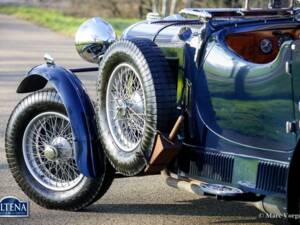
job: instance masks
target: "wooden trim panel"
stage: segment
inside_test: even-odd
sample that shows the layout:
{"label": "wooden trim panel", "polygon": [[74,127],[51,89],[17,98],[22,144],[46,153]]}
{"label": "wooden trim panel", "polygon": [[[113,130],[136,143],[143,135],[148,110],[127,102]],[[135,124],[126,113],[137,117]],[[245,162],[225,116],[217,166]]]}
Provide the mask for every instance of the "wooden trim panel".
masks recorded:
{"label": "wooden trim panel", "polygon": [[[267,63],[273,61],[276,57],[279,51],[280,47],[279,41],[281,36],[279,35],[288,34],[294,39],[298,39],[300,34],[300,29],[299,28],[295,29],[278,29],[274,30],[256,31],[244,33],[232,34],[226,37],[226,42],[230,49],[231,49],[244,59],[251,62],[262,64]],[[263,53],[260,48],[260,44],[261,40],[266,38],[272,40],[273,49],[271,53],[267,54]]]}

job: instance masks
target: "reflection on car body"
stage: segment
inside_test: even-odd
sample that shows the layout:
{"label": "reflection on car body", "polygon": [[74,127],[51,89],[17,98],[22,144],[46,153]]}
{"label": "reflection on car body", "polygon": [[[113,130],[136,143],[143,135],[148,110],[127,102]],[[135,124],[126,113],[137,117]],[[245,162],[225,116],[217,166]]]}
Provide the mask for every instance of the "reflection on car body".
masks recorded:
{"label": "reflection on car body", "polygon": [[[17,88],[19,93],[37,91],[22,101],[12,114],[6,133],[6,149],[9,163],[16,180],[26,193],[39,204],[49,208],[80,209],[99,199],[109,187],[116,171],[126,176],[155,174],[161,172],[170,186],[223,200],[235,200],[253,203],[265,212],[281,215],[285,213],[300,214],[299,184],[294,181],[299,175],[299,163],[300,157],[299,142],[300,94],[299,90],[300,78],[300,12],[296,7],[297,1],[265,1],[267,8],[254,8],[248,0],[243,9],[183,9],[179,14],[165,18],[152,13],[147,20],[135,24],[127,28],[118,41],[112,27],[99,17],[87,21],[79,28],[75,41],[77,51],[84,60],[97,64],[97,67],[72,69],[68,70],[56,65],[53,60],[46,60],[46,64],[33,68]],[[97,101],[93,104],[75,73],[98,71]],[[55,89],[38,91],[44,88],[48,81]],[[30,132],[31,127],[35,128],[34,132]],[[89,190],[90,195],[82,190]]]}

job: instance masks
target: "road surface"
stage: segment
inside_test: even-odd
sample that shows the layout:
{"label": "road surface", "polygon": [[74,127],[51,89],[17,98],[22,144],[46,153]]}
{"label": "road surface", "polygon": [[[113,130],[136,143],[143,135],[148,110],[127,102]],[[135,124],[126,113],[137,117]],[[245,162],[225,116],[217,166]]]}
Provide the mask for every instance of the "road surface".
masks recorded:
{"label": "road surface", "polygon": [[[0,225],[34,224],[39,225],[82,225],[86,224],[95,225],[115,225],[122,224],[127,225],[156,224],[188,225],[199,224],[284,224],[282,220],[259,219],[259,210],[241,203],[225,202],[220,202],[213,199],[205,198],[168,187],[160,176],[116,179],[107,194],[100,200],[83,211],[79,212],[68,212],[43,209],[30,200],[30,217],[25,219],[7,218],[0,218]],[[17,95],[15,92],[18,82],[22,77],[32,66],[43,63],[43,56],[45,52],[50,53],[55,59],[57,63],[67,67],[92,66],[80,59],[73,46],[73,40],[47,30],[9,16],[0,15],[0,180],[0,198],[9,195],[14,195],[23,200],[28,200],[14,181],[7,166],[4,151],[4,136],[5,128],[9,115],[13,108],[24,95]],[[95,97],[95,84],[96,74],[85,74],[80,76],[91,95]]]}

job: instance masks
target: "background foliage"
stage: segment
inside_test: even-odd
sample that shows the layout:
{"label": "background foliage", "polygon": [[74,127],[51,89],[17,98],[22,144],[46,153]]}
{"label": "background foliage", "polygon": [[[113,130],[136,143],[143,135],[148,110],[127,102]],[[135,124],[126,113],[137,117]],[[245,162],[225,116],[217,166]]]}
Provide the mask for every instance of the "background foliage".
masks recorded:
{"label": "background foliage", "polygon": [[[70,15],[75,16],[83,17],[100,16],[105,17],[140,18],[144,18],[147,13],[152,11],[160,13],[162,15],[168,15],[172,14],[180,9],[187,7],[242,7],[244,3],[244,0],[0,0],[0,5],[1,2],[37,6],[45,8],[54,8]],[[268,2],[268,0],[251,0],[251,3],[258,7],[264,3]]]}
{"label": "background foliage", "polygon": [[[87,17],[75,17],[70,15],[66,15],[60,11],[55,9],[49,9],[41,8],[34,6],[25,6],[1,5],[0,3],[0,13],[5,14],[12,15],[22,19],[27,20],[60,33],[73,37],[76,31],[81,24],[89,18]],[[132,24],[138,22],[138,19],[130,18],[125,19],[123,18],[105,18],[114,28],[119,37],[123,30]]]}

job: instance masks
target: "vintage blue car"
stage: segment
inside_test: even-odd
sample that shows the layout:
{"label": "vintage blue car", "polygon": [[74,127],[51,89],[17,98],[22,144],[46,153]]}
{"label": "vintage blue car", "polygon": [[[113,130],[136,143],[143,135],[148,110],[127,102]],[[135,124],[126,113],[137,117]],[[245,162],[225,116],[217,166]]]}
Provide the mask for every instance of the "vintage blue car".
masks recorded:
{"label": "vintage blue car", "polygon": [[[296,219],[300,218],[300,184],[296,181],[300,176],[300,151],[299,147],[300,121],[300,14],[295,1],[268,0],[263,8],[253,8],[250,1],[246,1],[244,9],[183,9],[178,14],[165,18],[153,13],[148,14],[147,20],[135,24],[126,29],[118,40],[112,26],[99,18],[89,19],[78,29],[75,42],[78,53],[86,60],[97,65],[96,67],[67,69],[57,65],[49,55],[45,56],[46,63],[33,68],[22,81],[17,89],[18,93],[32,93],[21,101],[14,110],[8,122],[6,134],[6,153],[9,166],[15,179],[24,192],[37,203],[44,207],[67,210],[78,210],[91,204],[102,197],[110,186],[116,174],[125,176],[144,175],[162,173],[168,185],[201,195],[205,195],[222,200],[234,200],[252,203],[267,213]],[[97,99],[92,101],[75,73],[98,71]],[[44,89],[47,84],[53,87]]]}

